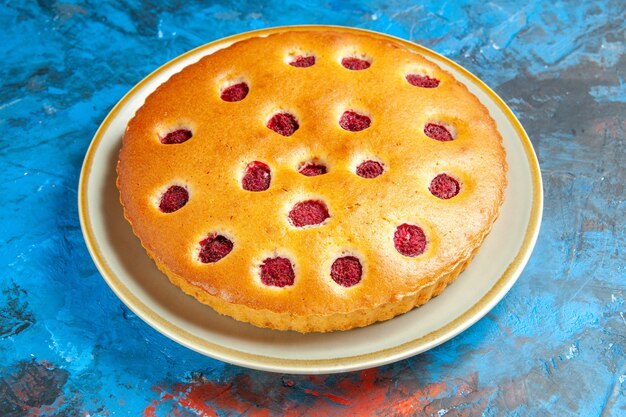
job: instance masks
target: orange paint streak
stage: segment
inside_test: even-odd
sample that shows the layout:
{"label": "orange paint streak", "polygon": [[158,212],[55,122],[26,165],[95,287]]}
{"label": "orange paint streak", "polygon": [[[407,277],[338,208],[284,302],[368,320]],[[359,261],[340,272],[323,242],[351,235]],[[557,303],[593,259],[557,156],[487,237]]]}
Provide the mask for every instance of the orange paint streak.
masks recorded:
{"label": "orange paint streak", "polygon": [[142,415],[145,417],[156,417],[156,406],[157,402],[155,400],[153,405],[150,405],[148,406],[143,410]]}
{"label": "orange paint streak", "polygon": [[314,391],[309,389],[305,389],[304,392],[311,395],[318,397],[324,397],[338,404],[345,405],[350,405],[350,401],[337,395],[329,393],[322,393]]}
{"label": "orange paint streak", "polygon": [[324,395],[333,402],[344,405],[350,405],[350,401],[349,400],[339,396],[335,395],[331,393],[328,393]]}
{"label": "orange paint streak", "polygon": [[267,401],[271,401],[266,395],[252,392],[249,388],[249,380],[245,377],[241,377],[237,379],[238,384],[235,388],[232,384],[216,383],[209,380],[194,381],[188,384],[180,384],[175,386],[172,393],[167,393],[161,396],[161,401],[173,400],[181,406],[196,413],[200,416],[205,417],[217,417],[217,410],[226,410],[238,414],[242,414],[247,413],[253,415],[262,417],[270,415],[269,410],[264,409],[261,404],[259,404],[261,396]]}
{"label": "orange paint streak", "polygon": [[367,389],[375,389],[375,380],[378,375],[379,371],[376,367],[371,369],[368,369],[361,372],[360,376],[362,381],[360,385],[362,389],[366,390]]}
{"label": "orange paint streak", "polygon": [[442,393],[446,389],[446,385],[442,383],[434,383],[428,385],[422,389],[416,391],[412,394],[404,397],[404,399],[400,393],[396,393],[393,397],[394,397],[392,409],[396,412],[402,415],[406,414],[411,415],[415,413],[415,409],[419,407],[419,411],[428,405],[431,401]]}
{"label": "orange paint streak", "polygon": [[178,398],[177,402],[185,408],[195,411],[199,416],[206,417],[217,417],[217,414],[213,407],[210,407],[207,403],[208,400],[215,396],[215,385],[211,384],[192,386],[183,396]]}
{"label": "orange paint streak", "polygon": [[[200,416],[207,417],[217,416],[218,411],[236,415],[246,415],[266,417],[275,416],[295,417],[305,415],[313,417],[322,417],[342,415],[361,416],[371,415],[375,411],[382,415],[419,415],[427,410],[434,399],[444,397],[447,387],[442,383],[434,383],[422,386],[415,380],[405,380],[406,383],[395,386],[398,382],[396,375],[381,375],[379,369],[371,369],[360,372],[337,377],[329,387],[329,377],[311,376],[288,379],[291,383],[285,384],[284,379],[268,377],[261,381],[247,374],[233,376],[229,382],[213,381],[200,375],[188,383],[177,384],[170,389],[162,391],[158,390],[160,404],[169,403],[174,409],[191,411]],[[461,404],[465,401],[463,396],[453,390],[452,404],[457,403]],[[462,384],[460,390],[472,389]],[[482,407],[474,401],[472,405]],[[144,413],[144,417],[154,416]]]}

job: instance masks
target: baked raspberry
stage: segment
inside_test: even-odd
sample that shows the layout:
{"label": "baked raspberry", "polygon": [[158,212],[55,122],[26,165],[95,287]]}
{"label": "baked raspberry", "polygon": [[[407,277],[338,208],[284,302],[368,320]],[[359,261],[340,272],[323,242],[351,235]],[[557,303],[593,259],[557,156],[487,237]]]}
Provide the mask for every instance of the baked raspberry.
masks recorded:
{"label": "baked raspberry", "polygon": [[307,200],[296,204],[291,210],[288,215],[290,222],[296,227],[301,227],[320,224],[330,217],[328,210],[324,202],[317,200]]}
{"label": "baked raspberry", "polygon": [[427,75],[413,74],[406,75],[406,80],[412,85],[417,87],[428,88],[435,88],[440,84],[440,80],[436,79],[437,78],[432,78]]}
{"label": "baked raspberry", "polygon": [[234,245],[232,241],[222,235],[212,234],[200,242],[199,260],[203,263],[214,263],[222,259],[232,251]]}
{"label": "baked raspberry", "polygon": [[242,181],[242,187],[244,190],[256,192],[264,191],[269,188],[271,180],[271,171],[269,166],[263,162],[253,161],[247,165]]}
{"label": "baked raspberry", "polygon": [[424,128],[424,133],[429,137],[436,140],[441,141],[451,141],[454,139],[450,131],[444,126],[439,124],[431,123],[427,123]]}
{"label": "baked raspberry", "polygon": [[277,113],[267,122],[267,127],[272,130],[279,134],[287,137],[292,135],[299,127],[298,121],[296,119],[292,114],[288,113]]}
{"label": "baked raspberry", "polygon": [[231,86],[223,90],[220,96],[222,100],[229,102],[235,102],[243,100],[247,95],[249,91],[249,86],[244,82],[242,82]]}
{"label": "baked raspberry", "polygon": [[345,287],[350,287],[355,285],[361,280],[362,274],[362,267],[359,259],[353,256],[347,256],[336,259],[331,266],[331,278],[337,283]]}
{"label": "baked raspberry", "polygon": [[355,132],[361,131],[369,127],[370,127],[371,121],[370,117],[357,113],[353,111],[345,111],[340,118],[339,123],[341,127],[345,130]]}
{"label": "baked raspberry", "polygon": [[363,70],[369,68],[371,64],[370,63],[369,61],[361,59],[354,57],[344,57],[341,62],[344,67],[351,70]]}
{"label": "baked raspberry", "polygon": [[298,55],[300,56],[295,57],[295,59],[289,63],[292,66],[300,68],[304,68],[312,66],[315,64],[316,60],[315,56],[304,56]]}
{"label": "baked raspberry", "polygon": [[171,213],[176,211],[185,206],[189,199],[189,195],[187,190],[183,186],[174,185],[169,187],[161,197],[159,204],[159,208],[162,212],[167,213]]}
{"label": "baked raspberry", "polygon": [[429,191],[435,196],[441,199],[449,199],[457,195],[460,190],[460,186],[458,181],[454,178],[444,173],[443,173],[436,176],[431,182],[429,186]]}
{"label": "baked raspberry", "polygon": [[384,169],[383,165],[376,161],[368,160],[363,162],[357,167],[356,172],[358,176],[369,179],[375,178],[379,176],[383,173]]}
{"label": "baked raspberry", "polygon": [[184,129],[179,129],[169,133],[165,136],[160,138],[161,144],[178,144],[188,141],[192,136],[192,132],[188,130]]}
{"label": "baked raspberry", "polygon": [[325,165],[313,163],[308,163],[300,168],[298,172],[306,176],[315,176],[322,175],[327,173],[327,169]]}
{"label": "baked raspberry", "polygon": [[268,258],[264,260],[260,267],[260,276],[262,283],[269,286],[284,287],[293,285],[295,279],[295,275],[292,263],[289,259],[282,257],[277,257],[273,258]]}
{"label": "baked raspberry", "polygon": [[406,223],[398,226],[394,234],[394,245],[398,252],[403,255],[409,257],[416,257],[424,252],[427,244],[425,235],[421,227],[410,225]]}

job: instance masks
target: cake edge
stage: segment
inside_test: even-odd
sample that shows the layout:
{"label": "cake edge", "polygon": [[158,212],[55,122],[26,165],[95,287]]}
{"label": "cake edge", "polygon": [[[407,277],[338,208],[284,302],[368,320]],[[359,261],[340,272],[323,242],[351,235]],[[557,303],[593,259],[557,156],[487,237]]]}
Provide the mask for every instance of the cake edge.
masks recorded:
{"label": "cake edge", "polygon": [[425,285],[412,294],[403,297],[397,301],[386,303],[373,308],[361,309],[346,313],[335,313],[331,315],[318,315],[300,316],[288,313],[279,313],[264,309],[256,310],[242,304],[230,303],[209,293],[170,271],[149,252],[149,256],[154,260],[159,270],[167,276],[171,283],[180,288],[183,292],[210,307],[219,314],[233,318],[238,321],[251,324],[258,327],[284,331],[295,331],[301,333],[323,333],[335,331],[343,331],[366,326],[379,322],[386,321],[408,312],[414,308],[425,304],[433,298],[441,294],[446,287],[454,282],[471,261],[480,249],[480,244],[469,257],[462,261],[449,273]]}

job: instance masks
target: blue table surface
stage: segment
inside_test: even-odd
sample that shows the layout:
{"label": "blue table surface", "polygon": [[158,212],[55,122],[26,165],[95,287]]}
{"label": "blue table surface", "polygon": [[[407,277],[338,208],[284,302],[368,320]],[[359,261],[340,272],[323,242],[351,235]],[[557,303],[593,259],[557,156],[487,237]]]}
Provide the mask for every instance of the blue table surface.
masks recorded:
{"label": "blue table surface", "polygon": [[[74,416],[309,415],[548,416],[626,416],[626,326],[625,221],[626,41],[626,5],[623,1],[551,2],[389,1],[241,1],[208,3],[177,1],[83,1],[60,3],[42,0],[35,2],[3,1],[0,7],[0,160],[2,208],[0,215],[0,367],[0,416]],[[337,24],[371,29],[412,40],[453,59],[483,79],[513,108],[528,132],[540,159],[545,191],[545,210],[541,232],[530,262],[509,294],[482,320],[452,340],[421,355],[383,367],[357,372],[313,377],[260,372],[234,366],[194,353],[159,334],[128,310],[109,289],[92,262],[82,238],[77,211],[77,186],[83,157],[99,124],[124,93],[157,67],[187,50],[221,37],[258,28],[303,23]]]}

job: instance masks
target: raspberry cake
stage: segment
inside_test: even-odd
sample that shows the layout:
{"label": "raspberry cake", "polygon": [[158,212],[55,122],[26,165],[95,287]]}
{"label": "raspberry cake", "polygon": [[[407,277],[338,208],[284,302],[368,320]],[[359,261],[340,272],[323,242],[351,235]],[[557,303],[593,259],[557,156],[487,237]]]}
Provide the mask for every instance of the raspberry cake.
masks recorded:
{"label": "raspberry cake", "polygon": [[125,215],[150,256],[176,286],[222,314],[262,327],[303,332],[345,330],[392,318],[422,304],[441,293],[467,265],[491,229],[503,201],[507,168],[502,140],[486,108],[461,83],[433,63],[395,43],[374,36],[311,31],[293,31],[241,41],[205,57],[176,74],[151,94],[127,126],[118,163],[118,186]]}

